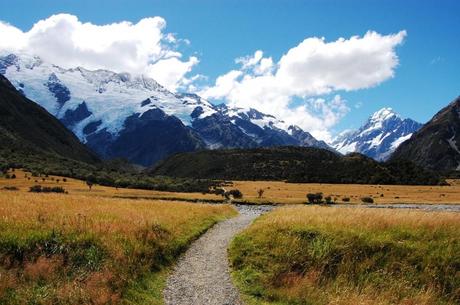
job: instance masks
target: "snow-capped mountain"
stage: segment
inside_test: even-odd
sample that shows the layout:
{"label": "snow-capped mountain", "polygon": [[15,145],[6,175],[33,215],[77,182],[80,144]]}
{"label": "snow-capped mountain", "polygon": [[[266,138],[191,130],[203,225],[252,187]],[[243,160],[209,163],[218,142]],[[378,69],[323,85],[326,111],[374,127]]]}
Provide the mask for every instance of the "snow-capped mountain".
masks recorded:
{"label": "snow-capped mountain", "polygon": [[410,138],[414,132],[421,128],[422,124],[408,118],[404,119],[402,118],[390,108],[383,108],[372,115],[362,127],[357,130],[348,130],[342,133],[333,140],[332,147],[344,154],[352,152],[358,152],[366,155],[380,161],[386,161],[399,145]]}
{"label": "snow-capped mountain", "polygon": [[170,92],[151,78],[103,70],[90,71],[81,67],[66,69],[43,61],[38,57],[22,54],[0,54],[0,71],[21,93],[42,106],[72,130],[80,140],[104,158],[124,157],[133,162],[144,165],[150,165],[174,153],[207,148],[241,148],[284,145],[317,146],[323,148],[329,148],[326,143],[317,140],[297,126],[289,126],[281,120],[253,109],[232,108],[225,105],[216,106],[195,94],[177,94]]}

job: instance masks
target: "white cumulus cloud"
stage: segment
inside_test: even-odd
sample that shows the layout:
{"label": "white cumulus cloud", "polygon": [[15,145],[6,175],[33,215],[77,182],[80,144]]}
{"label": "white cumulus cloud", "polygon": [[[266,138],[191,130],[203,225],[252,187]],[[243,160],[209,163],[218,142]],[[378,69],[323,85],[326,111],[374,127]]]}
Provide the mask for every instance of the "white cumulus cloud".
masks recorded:
{"label": "white cumulus cloud", "polygon": [[70,68],[80,66],[90,69],[106,69],[118,72],[127,72],[147,75],[153,78],[171,90],[175,90],[187,80],[186,76],[198,62],[197,58],[193,56],[184,60],[181,53],[176,50],[175,45],[178,40],[172,33],[163,33],[167,22],[161,17],[145,18],[134,24],[126,21],[103,25],[96,25],[88,22],[83,23],[76,16],[68,14],[58,14],[37,22],[30,30],[25,32],[9,24],[0,21],[0,51],[23,52],[31,53],[62,67]]}
{"label": "white cumulus cloud", "polygon": [[[329,128],[336,124],[349,110],[344,101],[337,95],[329,101],[312,97],[329,94],[339,91],[350,91],[373,87],[394,76],[395,69],[398,65],[398,59],[395,48],[402,43],[406,35],[406,31],[388,35],[383,35],[369,30],[364,36],[354,36],[348,39],[341,38],[332,42],[326,42],[324,38],[307,38],[298,45],[288,50],[275,64],[271,57],[265,57],[261,50],[256,51],[253,55],[239,58],[235,61],[242,66],[218,77],[214,85],[203,89],[200,94],[209,99],[221,99],[234,106],[247,108],[252,107],[268,113],[276,115],[291,124],[296,124],[320,138],[330,140]],[[299,105],[299,99],[304,101]]]}

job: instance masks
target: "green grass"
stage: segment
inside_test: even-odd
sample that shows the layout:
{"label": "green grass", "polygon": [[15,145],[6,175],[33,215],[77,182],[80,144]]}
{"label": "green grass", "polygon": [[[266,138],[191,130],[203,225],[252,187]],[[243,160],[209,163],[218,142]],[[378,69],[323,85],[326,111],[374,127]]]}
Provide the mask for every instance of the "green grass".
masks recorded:
{"label": "green grass", "polygon": [[283,305],[368,304],[410,304],[460,304],[460,215],[455,213],[434,213],[393,210],[362,210],[342,208],[312,207],[281,208],[258,219],[253,225],[235,238],[230,246],[230,259],[234,270],[233,275],[235,281],[244,294],[248,305],[257,304]]}

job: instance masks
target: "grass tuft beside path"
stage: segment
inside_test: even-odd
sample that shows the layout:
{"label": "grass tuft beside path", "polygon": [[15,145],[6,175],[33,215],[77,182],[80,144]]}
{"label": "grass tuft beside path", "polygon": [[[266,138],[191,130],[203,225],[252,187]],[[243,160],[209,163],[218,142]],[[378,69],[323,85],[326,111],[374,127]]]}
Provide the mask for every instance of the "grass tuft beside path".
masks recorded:
{"label": "grass tuft beside path", "polygon": [[376,210],[298,206],[281,208],[260,218],[250,227],[235,238],[230,246],[230,257],[236,282],[247,298],[248,304],[295,305],[299,304],[318,305],[328,304],[341,305],[363,304],[381,305],[398,304],[403,305],[460,304],[460,213],[444,213],[398,210]]}

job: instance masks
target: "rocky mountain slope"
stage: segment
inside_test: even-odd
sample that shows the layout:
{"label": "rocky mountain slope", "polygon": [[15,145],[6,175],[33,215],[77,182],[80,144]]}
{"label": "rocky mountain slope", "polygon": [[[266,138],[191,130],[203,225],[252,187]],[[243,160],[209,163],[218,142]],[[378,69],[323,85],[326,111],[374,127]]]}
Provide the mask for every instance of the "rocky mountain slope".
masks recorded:
{"label": "rocky mountain slope", "polygon": [[341,153],[345,154],[351,152],[358,152],[380,161],[387,160],[396,148],[402,143],[410,138],[422,125],[422,124],[408,118],[404,119],[390,108],[383,108],[372,115],[360,129],[351,131],[347,131],[339,135],[333,142],[331,146]]}
{"label": "rocky mountain slope", "polygon": [[427,123],[407,141],[401,144],[392,156],[392,160],[399,160],[403,159],[410,160],[426,168],[445,172],[454,171],[460,171],[460,147],[458,143],[460,143],[460,96],[440,111]]}
{"label": "rocky mountain slope", "polygon": [[44,109],[35,103],[27,99],[15,89],[7,79],[0,75],[0,161],[8,163],[21,165],[23,161],[28,162],[33,159],[42,162],[46,159],[51,163],[70,163],[81,162],[87,164],[94,164],[99,162],[99,158],[84,145],[61,123]]}
{"label": "rocky mountain slope", "polygon": [[175,94],[165,89],[153,79],[140,76],[133,76],[127,73],[116,73],[104,70],[90,71],[83,68],[65,69],[43,61],[39,58],[22,54],[2,54],[0,58],[0,73],[9,79],[21,93],[38,103],[59,119],[85,143],[104,158],[124,157],[135,163],[148,166],[174,153],[208,148],[244,148],[286,145],[313,146],[329,148],[326,143],[317,140],[310,134],[295,126],[290,126],[281,120],[253,109],[230,108],[224,105],[216,106],[194,94]]}

